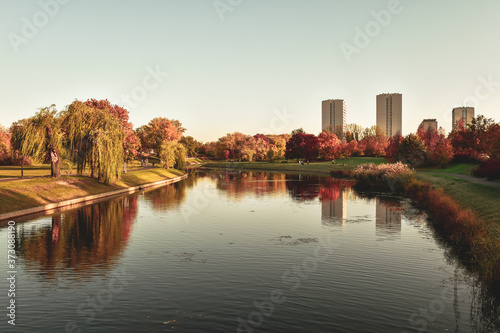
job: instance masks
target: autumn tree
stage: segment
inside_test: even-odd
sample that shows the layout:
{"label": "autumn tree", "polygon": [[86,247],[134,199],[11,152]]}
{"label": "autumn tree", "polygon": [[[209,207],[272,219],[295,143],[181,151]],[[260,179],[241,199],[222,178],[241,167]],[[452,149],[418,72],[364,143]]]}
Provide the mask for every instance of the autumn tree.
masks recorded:
{"label": "autumn tree", "polygon": [[290,139],[291,135],[289,134],[281,134],[279,135],[267,135],[270,144],[275,146],[276,148],[276,155],[273,157],[279,159],[284,158],[286,149],[286,142]]}
{"label": "autumn tree", "polygon": [[32,117],[19,121],[12,126],[13,131],[11,140],[12,146],[18,148],[21,156],[29,156],[37,160],[44,161],[50,161],[51,167],[51,177],[58,178],[61,176],[60,170],[61,168],[61,153],[63,149],[62,142],[63,134],[61,130],[61,121],[54,104],[49,107],[42,108]]}
{"label": "autumn tree", "polygon": [[336,134],[323,131],[323,132],[319,134],[318,139],[318,146],[319,154],[320,158],[328,160],[339,158],[341,154],[342,143],[339,139]]}
{"label": "autumn tree", "polygon": [[8,130],[2,126],[0,124],[0,165],[5,165],[10,164],[12,163],[11,154],[11,136]]}
{"label": "autumn tree", "polygon": [[318,139],[315,135],[302,133],[299,132],[291,136],[291,137],[287,142],[286,146],[285,159],[297,159],[304,158],[302,159],[312,160],[318,156]]}
{"label": "autumn tree", "polygon": [[396,162],[398,159],[398,153],[399,147],[403,139],[402,135],[398,132],[397,134],[390,138],[389,139],[385,149],[385,159],[391,162]]}
{"label": "autumn tree", "polygon": [[147,138],[151,144],[151,148],[155,150],[158,153],[161,149],[161,147],[164,141],[170,141],[177,142],[181,139],[182,135],[185,131],[185,128],[183,128],[181,123],[177,120],[172,120],[162,117],[158,117],[151,120],[146,127],[145,130]]}

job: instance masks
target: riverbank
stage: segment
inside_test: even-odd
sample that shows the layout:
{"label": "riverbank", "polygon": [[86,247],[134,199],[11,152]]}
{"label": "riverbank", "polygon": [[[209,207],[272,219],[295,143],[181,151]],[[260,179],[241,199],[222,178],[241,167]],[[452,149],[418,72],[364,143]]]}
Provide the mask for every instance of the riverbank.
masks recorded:
{"label": "riverbank", "polygon": [[273,163],[269,162],[241,162],[209,161],[202,164],[205,168],[224,169],[231,171],[242,171],[244,170],[255,171],[289,173],[304,173],[314,175],[329,175],[331,170],[352,170],[361,164],[368,163],[373,163],[377,164],[384,163],[384,158],[356,157],[336,161],[335,165],[331,161],[327,162],[316,162],[300,164],[296,161],[289,161],[286,163],[280,160]]}
{"label": "riverbank", "polygon": [[22,179],[0,182],[0,194],[2,198],[0,202],[0,220],[11,218],[17,216],[34,213],[46,209],[52,209],[57,208],[66,202],[70,205],[82,202],[88,202],[106,196],[132,192],[149,185],[158,183],[159,185],[168,180],[173,180],[186,175],[186,173],[175,169],[151,168],[146,168],[141,170],[133,171],[123,174],[119,180],[112,184],[106,185],[94,179],[82,176],[64,176],[59,179],[54,179],[45,177],[29,179]]}

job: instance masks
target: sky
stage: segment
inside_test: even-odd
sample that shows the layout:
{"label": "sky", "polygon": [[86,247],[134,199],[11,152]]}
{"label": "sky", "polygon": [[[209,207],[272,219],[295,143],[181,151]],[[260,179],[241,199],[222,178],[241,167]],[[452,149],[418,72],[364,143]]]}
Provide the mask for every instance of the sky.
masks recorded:
{"label": "sky", "polygon": [[215,140],[231,132],[278,134],[302,128],[309,133],[318,134],[321,130],[321,100],[344,99],[347,105],[347,122],[369,127],[376,123],[376,94],[400,92],[403,96],[403,134],[413,133],[424,118],[437,118],[439,126],[450,132],[452,108],[465,105],[474,106],[477,113],[500,121],[500,46],[498,42],[500,1],[426,0],[150,0],[143,1],[119,0],[1,0],[0,5],[0,79],[1,103],[0,124],[8,128],[14,121],[34,115],[37,109],[55,104],[62,112],[73,100],[104,99],[127,108],[135,128],[159,116],[179,120],[187,130],[185,134],[203,142]]}

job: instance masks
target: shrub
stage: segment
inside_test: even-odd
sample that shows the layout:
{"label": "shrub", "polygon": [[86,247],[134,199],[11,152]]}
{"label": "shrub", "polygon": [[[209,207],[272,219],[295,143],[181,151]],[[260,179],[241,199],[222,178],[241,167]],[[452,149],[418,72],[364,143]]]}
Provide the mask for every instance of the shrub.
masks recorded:
{"label": "shrub", "polygon": [[474,170],[474,175],[477,177],[487,178],[491,180],[493,180],[500,179],[500,159],[492,159],[481,163],[478,169]]}
{"label": "shrub", "polygon": [[379,191],[396,191],[400,189],[400,185],[408,181],[414,175],[414,170],[410,168],[406,165],[400,162],[393,164],[380,164],[376,165],[372,163],[364,164],[360,165],[352,172],[352,176],[357,179],[357,187],[371,189]]}

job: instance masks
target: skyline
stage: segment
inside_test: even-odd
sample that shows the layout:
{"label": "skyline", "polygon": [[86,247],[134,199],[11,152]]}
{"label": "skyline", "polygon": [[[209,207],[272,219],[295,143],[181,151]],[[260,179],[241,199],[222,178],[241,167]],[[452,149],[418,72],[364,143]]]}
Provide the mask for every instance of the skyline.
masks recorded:
{"label": "skyline", "polygon": [[495,16],[500,4],[493,1],[474,3],[445,0],[437,4],[427,1],[315,1],[313,5],[305,1],[214,1],[150,1],[145,4],[135,1],[122,1],[118,7],[113,1],[46,1],[1,2],[0,7],[5,16],[0,25],[3,73],[0,83],[4,95],[1,125],[8,127],[14,121],[31,116],[40,108],[55,104],[59,111],[76,99],[107,99],[112,103],[124,106],[130,111],[130,118],[136,128],[159,116],[179,120],[187,130],[185,134],[206,143],[235,131],[253,135],[264,131],[286,133],[300,127],[309,133],[318,134],[321,130],[320,100],[343,98],[347,104],[347,122],[369,127],[376,124],[376,95],[397,91],[405,96],[403,107],[403,135],[415,132],[423,119],[434,118],[448,133],[451,129],[453,107],[473,106],[476,113],[500,121],[500,75],[496,65],[500,52],[500,46],[491,43],[491,32],[500,28]]}

